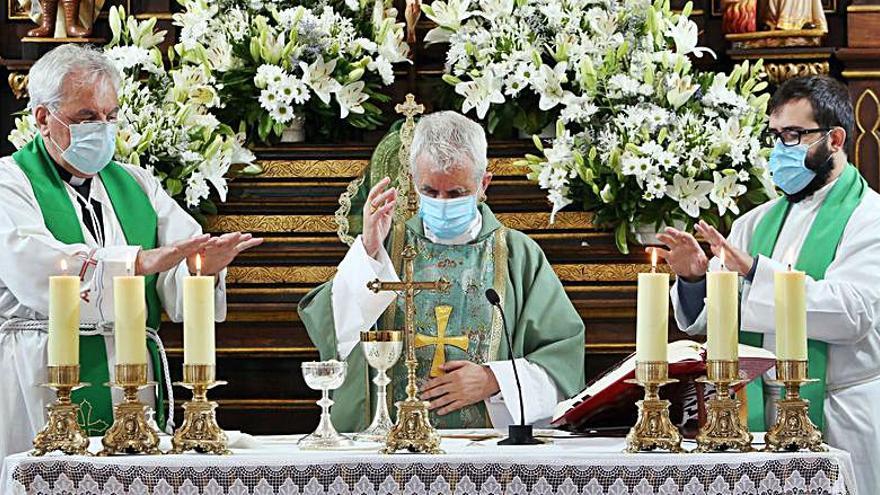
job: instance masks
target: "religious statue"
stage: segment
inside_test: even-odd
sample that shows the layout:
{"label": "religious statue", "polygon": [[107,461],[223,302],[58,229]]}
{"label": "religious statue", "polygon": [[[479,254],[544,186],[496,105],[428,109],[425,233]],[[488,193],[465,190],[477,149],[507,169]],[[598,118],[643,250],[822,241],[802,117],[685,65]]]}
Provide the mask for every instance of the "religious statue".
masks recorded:
{"label": "religious statue", "polygon": [[767,3],[763,5],[762,25],[769,30],[795,30],[814,29],[827,33],[828,28],[821,0],[763,0]]}
{"label": "religious statue", "polygon": [[93,24],[104,3],[104,0],[18,0],[21,7],[30,12],[30,18],[40,25],[28,32],[28,37],[54,37],[59,38],[70,37],[83,38],[91,35]]}
{"label": "religious statue", "polygon": [[756,32],[757,4],[756,0],[722,0],[723,12],[722,29],[725,34]]}
{"label": "religious statue", "polygon": [[420,0],[406,0],[405,12],[404,12],[407,25],[407,42],[411,45],[416,42],[416,26],[421,15],[421,11]]}

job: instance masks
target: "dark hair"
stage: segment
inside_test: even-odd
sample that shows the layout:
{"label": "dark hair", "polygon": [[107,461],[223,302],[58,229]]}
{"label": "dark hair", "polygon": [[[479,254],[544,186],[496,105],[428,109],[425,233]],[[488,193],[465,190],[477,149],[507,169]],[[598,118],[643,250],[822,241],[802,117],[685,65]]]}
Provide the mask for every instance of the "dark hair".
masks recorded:
{"label": "dark hair", "polygon": [[808,100],[812,106],[813,116],[818,125],[824,128],[841,127],[846,131],[845,152],[850,150],[853,142],[854,122],[854,112],[848,89],[842,82],[827,76],[818,75],[794,78],[786,81],[776,90],[769,102],[769,113],[772,114],[784,105],[795,100],[804,99]]}

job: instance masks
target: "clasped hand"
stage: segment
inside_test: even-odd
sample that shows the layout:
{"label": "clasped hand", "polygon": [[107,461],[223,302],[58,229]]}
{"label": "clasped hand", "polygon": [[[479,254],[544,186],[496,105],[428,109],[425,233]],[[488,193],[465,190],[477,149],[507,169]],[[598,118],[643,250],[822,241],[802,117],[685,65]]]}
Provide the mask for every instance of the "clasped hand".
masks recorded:
{"label": "clasped hand", "polygon": [[422,388],[420,398],[430,402],[429,408],[433,410],[438,409],[437,414],[442,416],[486,399],[499,391],[499,386],[494,374],[488,366],[481,365],[467,361],[449,361],[440,367],[446,374],[430,379]]}

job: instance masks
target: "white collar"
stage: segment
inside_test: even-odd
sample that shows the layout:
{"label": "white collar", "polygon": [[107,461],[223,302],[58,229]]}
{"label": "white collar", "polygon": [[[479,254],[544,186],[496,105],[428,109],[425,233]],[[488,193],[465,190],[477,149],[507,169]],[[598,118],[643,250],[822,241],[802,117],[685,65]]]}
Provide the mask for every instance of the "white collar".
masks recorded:
{"label": "white collar", "polygon": [[465,231],[457,237],[450,239],[440,239],[423,223],[424,232],[429,241],[433,243],[445,245],[461,245],[469,243],[477,238],[482,228],[482,215],[478,212],[474,219]]}

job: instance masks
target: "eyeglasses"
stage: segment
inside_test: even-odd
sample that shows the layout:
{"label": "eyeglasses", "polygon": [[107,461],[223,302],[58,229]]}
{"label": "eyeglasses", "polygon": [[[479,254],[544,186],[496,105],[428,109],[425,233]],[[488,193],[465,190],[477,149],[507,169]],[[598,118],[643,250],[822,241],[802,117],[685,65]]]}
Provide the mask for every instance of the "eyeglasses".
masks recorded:
{"label": "eyeglasses", "polygon": [[780,131],[769,129],[764,133],[764,137],[765,143],[769,146],[774,146],[776,142],[781,142],[784,146],[791,147],[799,145],[803,136],[806,135],[822,132],[827,132],[833,130],[830,128],[816,128],[812,129],[787,129]]}

